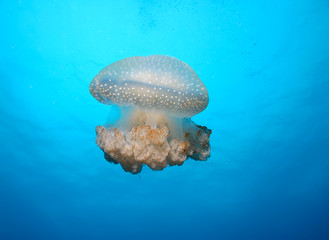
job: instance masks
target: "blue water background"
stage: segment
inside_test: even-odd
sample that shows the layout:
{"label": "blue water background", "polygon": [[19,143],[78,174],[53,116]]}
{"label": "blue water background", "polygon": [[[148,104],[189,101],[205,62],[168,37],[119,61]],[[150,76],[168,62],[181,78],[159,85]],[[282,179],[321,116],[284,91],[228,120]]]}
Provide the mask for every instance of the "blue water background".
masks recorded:
{"label": "blue water background", "polygon": [[[140,1],[136,0],[112,1],[59,0],[55,1],[21,1],[1,0],[0,5],[0,201],[0,239],[329,239],[329,2],[324,0],[234,1]],[[211,157],[205,162],[189,160],[179,167],[171,167],[157,173],[145,167],[139,177],[125,172],[119,166],[106,162],[101,151],[95,144],[95,126],[105,123],[109,110],[108,106],[98,103],[89,93],[88,84],[102,68],[115,61],[132,56],[159,54],[173,56],[189,64],[197,73],[209,90],[210,102],[206,110],[193,118],[195,122],[212,129],[211,144],[212,148]]]}

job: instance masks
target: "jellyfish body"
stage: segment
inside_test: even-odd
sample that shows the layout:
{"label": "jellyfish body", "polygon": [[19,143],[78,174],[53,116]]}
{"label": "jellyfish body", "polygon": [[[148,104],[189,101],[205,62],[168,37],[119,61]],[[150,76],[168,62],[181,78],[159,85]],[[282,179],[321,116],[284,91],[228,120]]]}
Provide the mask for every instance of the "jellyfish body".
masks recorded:
{"label": "jellyfish body", "polygon": [[120,163],[124,170],[135,174],[141,171],[143,164],[148,165],[151,169],[160,170],[168,165],[181,165],[189,157],[198,160],[206,160],[210,153],[209,139],[211,130],[193,123],[190,118],[205,109],[209,102],[207,89],[192,68],[185,63],[173,57],[158,55],[143,57],[130,57],[114,63],[103,69],[91,82],[89,88],[91,95],[104,104],[120,106],[122,116],[116,122],[96,127],[97,138],[95,143],[104,151],[106,159],[111,162]]}

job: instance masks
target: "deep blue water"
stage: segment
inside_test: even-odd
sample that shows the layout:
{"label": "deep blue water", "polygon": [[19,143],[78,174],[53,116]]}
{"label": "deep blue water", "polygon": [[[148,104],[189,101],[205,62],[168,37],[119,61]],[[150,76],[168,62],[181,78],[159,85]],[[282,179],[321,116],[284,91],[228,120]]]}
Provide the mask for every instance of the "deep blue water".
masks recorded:
{"label": "deep blue water", "polygon": [[[329,239],[329,2],[324,0],[236,1],[98,1],[64,0],[50,1],[19,1],[1,0],[0,5],[0,137],[0,239]],[[189,160],[179,167],[171,167],[158,172],[146,168],[137,176],[124,172],[120,166],[105,162],[102,152],[95,143],[95,126],[105,123],[110,108],[97,102],[89,93],[88,85],[94,76],[104,67],[111,63],[130,56],[145,56],[159,54],[173,56],[189,64],[197,73],[208,88],[210,100],[208,108],[192,120],[213,130],[211,138],[212,156],[205,162]]]}

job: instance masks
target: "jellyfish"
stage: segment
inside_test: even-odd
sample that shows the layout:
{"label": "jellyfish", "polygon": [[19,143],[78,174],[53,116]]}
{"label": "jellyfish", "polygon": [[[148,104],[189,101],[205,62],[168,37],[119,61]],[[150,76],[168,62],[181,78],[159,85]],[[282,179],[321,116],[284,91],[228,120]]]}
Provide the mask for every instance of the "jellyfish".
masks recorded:
{"label": "jellyfish", "polygon": [[109,118],[119,111],[118,118],[109,120],[102,126],[96,126],[96,143],[103,152],[106,160],[113,163],[121,165],[124,171],[134,174],[140,173],[145,164],[153,170],[161,170],[168,166],[182,165],[186,159],[205,160],[210,156],[210,146],[209,141],[211,130],[204,126],[197,125],[190,118],[206,109],[209,101],[207,89],[193,69],[187,64],[173,57],[160,55],[152,55],[145,57],[139,56],[129,57],[111,64],[100,71],[88,86],[92,96],[101,103],[112,106]]}

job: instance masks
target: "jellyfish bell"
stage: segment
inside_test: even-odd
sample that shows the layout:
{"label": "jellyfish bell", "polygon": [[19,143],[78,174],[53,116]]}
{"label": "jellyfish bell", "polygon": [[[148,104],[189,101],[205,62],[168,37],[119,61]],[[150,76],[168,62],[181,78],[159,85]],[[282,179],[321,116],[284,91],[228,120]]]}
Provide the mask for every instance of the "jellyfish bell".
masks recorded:
{"label": "jellyfish bell", "polygon": [[192,68],[185,63],[173,57],[156,55],[145,57],[131,57],[121,60],[110,65],[103,69],[93,80],[90,85],[90,93],[100,102],[106,104],[116,104],[126,106],[133,105],[150,109],[164,111],[182,117],[190,117],[204,110],[208,104],[208,93],[206,88]]}
{"label": "jellyfish bell", "polygon": [[207,89],[197,75],[189,65],[173,57],[158,55],[143,57],[130,57],[116,62],[104,68],[92,81],[89,87],[90,92],[95,99],[104,104],[120,107],[121,115],[117,121],[101,126],[96,126],[96,143],[103,150],[108,161],[121,164],[124,170],[135,174],[140,172],[144,164],[155,170],[161,170],[168,165],[181,165],[189,157],[196,160],[206,160],[210,154],[209,138],[212,130],[195,124],[190,118],[202,111],[207,107],[209,101]]}

